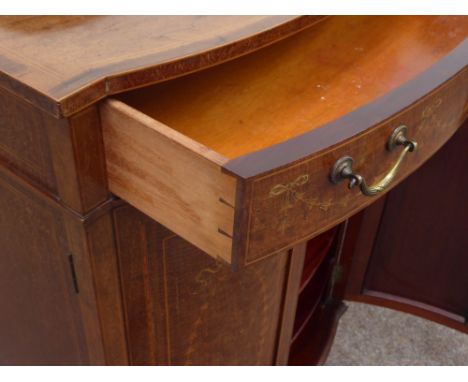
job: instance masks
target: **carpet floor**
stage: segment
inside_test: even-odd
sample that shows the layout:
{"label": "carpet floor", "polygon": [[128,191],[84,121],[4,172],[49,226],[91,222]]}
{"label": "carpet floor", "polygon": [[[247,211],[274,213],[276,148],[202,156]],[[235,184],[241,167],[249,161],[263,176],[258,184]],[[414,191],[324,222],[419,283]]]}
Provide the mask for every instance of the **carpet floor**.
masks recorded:
{"label": "carpet floor", "polygon": [[335,340],[325,365],[464,365],[468,365],[468,336],[460,332],[418,317],[384,308],[353,302],[346,302],[348,309],[340,320]]}

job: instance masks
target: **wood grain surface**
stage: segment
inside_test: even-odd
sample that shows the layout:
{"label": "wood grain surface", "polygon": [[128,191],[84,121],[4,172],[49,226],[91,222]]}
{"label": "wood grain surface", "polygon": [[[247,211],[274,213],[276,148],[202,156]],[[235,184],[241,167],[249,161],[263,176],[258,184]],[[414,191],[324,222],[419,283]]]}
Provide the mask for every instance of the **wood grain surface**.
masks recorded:
{"label": "wood grain surface", "polygon": [[[304,242],[374,202],[342,184],[333,185],[327,180],[330,168],[341,155],[353,155],[355,169],[371,183],[382,176],[399,153],[385,151],[385,143],[393,128],[403,123],[408,126],[408,137],[418,141],[420,149],[407,157],[395,185],[417,169],[449,139],[468,114],[467,17],[317,17],[269,16],[235,17],[43,17],[0,17],[0,246],[3,251],[0,260],[0,364],[164,364],[183,365],[232,364],[239,365],[287,363],[304,257]],[[463,228],[464,208],[454,196],[465,185],[450,180],[451,169],[463,172],[465,161],[447,169],[447,162],[462,158],[465,140],[460,140],[437,168],[446,176],[448,200],[435,207],[431,221],[447,224],[449,210],[460,224],[437,242],[437,227],[412,227],[415,237],[433,236],[410,260],[401,243],[388,244],[396,236],[405,236],[392,223],[385,224],[373,249],[383,257],[372,259],[366,284],[354,280],[354,287],[369,290],[361,300],[404,309],[466,331],[466,279],[464,275]],[[342,304],[337,302],[322,307],[303,327],[289,363],[320,362],[330,344]],[[421,198],[406,188],[388,199],[396,211],[384,213],[393,220],[399,218],[397,207],[405,203],[411,216],[411,199],[418,198],[415,208],[422,217],[428,204],[438,204],[439,184]],[[103,97],[167,80],[150,88],[96,104]],[[422,172],[417,184],[433,184],[429,173]],[[396,287],[389,282],[400,277],[402,268],[406,285]],[[107,186],[142,211],[111,196]],[[225,261],[240,265],[235,272]],[[330,285],[327,273],[321,284]]]}
{"label": "wood grain surface", "polygon": [[1,312],[0,319],[0,365],[124,365],[128,363],[126,342],[112,223],[109,213],[110,204],[97,209],[89,216],[81,217],[49,195],[0,165],[0,233],[0,243],[2,250],[0,265],[1,284],[0,293]]}
{"label": "wood grain surface", "polygon": [[109,100],[102,105],[101,111],[103,134],[106,157],[109,190],[114,193],[214,257],[231,262],[236,179],[222,172],[221,167],[223,160],[219,155],[117,100]]}
{"label": "wood grain surface", "polygon": [[41,198],[30,194],[26,188],[15,182],[0,167],[0,245],[1,249],[0,264],[0,365],[80,365],[92,363],[86,344],[86,331],[81,320],[80,299],[73,286],[73,279],[68,260],[69,251],[64,220],[60,210],[47,205]]}
{"label": "wood grain surface", "polygon": [[[48,116],[56,122],[50,126],[46,126],[51,154],[53,161],[53,167],[58,190],[57,195],[65,204],[80,214],[86,214],[110,198],[111,196],[108,190],[107,179],[101,130],[101,123],[97,105],[93,105],[77,113],[71,117],[58,120]],[[31,109],[35,109],[31,104]]]}
{"label": "wood grain surface", "polygon": [[19,95],[56,116],[69,115],[108,95],[196,71],[250,52],[300,30],[324,17],[321,16],[98,16],[0,16],[0,85]]}
{"label": "wood grain surface", "polygon": [[285,293],[282,311],[281,324],[278,336],[278,342],[276,354],[276,360],[275,365],[283,366],[287,365],[288,361],[291,343],[291,339],[293,335],[293,329],[299,293],[300,289],[301,277],[303,273],[305,255],[307,242],[304,242],[292,248],[289,252],[289,262],[287,283],[285,286]]}
{"label": "wood grain surface", "polygon": [[129,343],[131,363],[135,365],[270,365],[274,363],[285,285],[288,272],[288,257],[286,253],[250,267],[235,272],[226,264],[212,258],[129,205],[114,209],[114,218],[121,274],[123,298],[126,310],[127,334]]}
{"label": "wood grain surface", "polygon": [[[344,185],[332,185],[329,180],[330,169],[339,157],[350,154],[355,160],[355,170],[364,174],[370,184],[383,177],[396,160],[399,150],[390,153],[385,150],[385,145],[393,129],[404,123],[408,126],[410,138],[420,142],[420,148],[406,160],[395,184],[413,171],[432,155],[457,129],[466,115],[467,94],[466,54],[468,50],[468,27],[463,17],[362,17],[329,18],[281,42],[252,54],[199,73],[122,95],[119,99],[133,108],[128,108],[130,114],[139,115],[140,110],[156,123],[163,123],[167,128],[165,134],[186,137],[200,150],[210,153],[228,174],[238,177],[234,206],[236,210],[232,262],[242,265],[251,264],[279,250],[283,250],[334,225],[371,203],[372,199],[362,196],[358,190],[348,191]],[[156,208],[144,208],[144,212],[156,218]],[[323,90],[333,95],[328,104],[324,101]],[[143,197],[136,195],[133,204],[142,202]],[[130,198],[133,192],[121,193],[120,197]],[[136,159],[133,173],[141,169]],[[215,210],[217,206],[207,203],[207,208]],[[345,32],[347,39],[339,39]],[[120,176],[124,171],[113,171]],[[156,167],[153,160],[148,166]]]}
{"label": "wood grain surface", "polygon": [[309,156],[324,152],[338,143],[349,141],[371,129],[380,123],[391,118],[402,110],[416,103],[422,98],[435,91],[441,86],[466,68],[468,53],[468,39],[465,39],[462,43],[423,73],[394,90],[330,122],[299,135],[263,149],[236,158],[226,162],[223,169],[241,178],[254,178],[304,159]]}
{"label": "wood grain surface", "polygon": [[344,142],[309,158],[276,170],[247,182],[244,189],[237,192],[241,201],[237,205],[240,212],[235,225],[239,230],[237,234],[240,240],[235,242],[235,257],[244,257],[244,263],[249,264],[264,258],[270,254],[316,235],[349,217],[376,200],[362,194],[358,187],[348,190],[346,181],[335,185],[329,179],[331,169],[336,161],[343,156],[350,156],[354,158],[353,169],[364,176],[369,184],[376,182],[386,174],[399,155],[401,147],[389,153],[385,147],[388,139],[394,129],[403,124],[408,126],[408,137],[418,142],[418,150],[408,155],[394,180],[386,190],[390,189],[419,167],[445,143],[457,130],[466,116],[468,95],[468,70],[466,69],[435,91],[388,119],[350,140]]}
{"label": "wood grain surface", "polygon": [[19,98],[14,96],[8,91],[0,88],[0,161],[4,163],[22,175],[31,179],[50,192],[55,194],[59,193],[53,167],[52,152],[48,138],[48,133],[59,123],[56,119]]}
{"label": "wood grain surface", "polygon": [[[468,17],[353,16],[337,17],[326,19],[289,38],[251,54],[225,64],[172,81],[122,95],[125,102],[226,157],[232,159],[247,155],[245,159],[238,159],[226,165],[234,174],[240,161],[248,162],[248,154],[288,140],[301,134],[308,133],[361,107],[396,89],[423,72],[448,54],[468,36]],[[260,152],[251,163],[245,163],[251,173],[259,168],[264,160]],[[276,160],[287,161],[286,153],[275,152]],[[347,126],[343,126],[343,134],[350,133]],[[390,103],[381,109],[392,107]],[[296,140],[295,146],[301,146]],[[466,62],[466,55],[461,61]]]}
{"label": "wood grain surface", "polygon": [[98,109],[96,105],[89,107],[69,118],[57,119],[26,101],[0,88],[0,164],[30,182],[79,214],[85,215],[95,207],[104,202],[110,197],[107,187],[107,180]]}

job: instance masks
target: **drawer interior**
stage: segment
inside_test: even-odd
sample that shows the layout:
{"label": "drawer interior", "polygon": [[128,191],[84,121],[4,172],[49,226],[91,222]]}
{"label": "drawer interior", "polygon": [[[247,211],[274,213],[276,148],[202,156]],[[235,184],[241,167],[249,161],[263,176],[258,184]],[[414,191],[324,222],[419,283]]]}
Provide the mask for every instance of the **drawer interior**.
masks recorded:
{"label": "drawer interior", "polygon": [[283,141],[320,126],[352,111],[410,80],[428,68],[462,41],[468,31],[459,16],[333,16],[295,35],[252,54],[200,72],[124,94],[118,97],[127,104],[227,158],[232,159]]}

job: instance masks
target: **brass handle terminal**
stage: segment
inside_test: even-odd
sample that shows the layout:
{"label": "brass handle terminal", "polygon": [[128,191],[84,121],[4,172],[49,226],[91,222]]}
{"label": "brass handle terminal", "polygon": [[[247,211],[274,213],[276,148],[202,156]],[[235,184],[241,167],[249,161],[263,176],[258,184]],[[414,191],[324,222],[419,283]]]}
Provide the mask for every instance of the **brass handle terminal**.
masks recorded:
{"label": "brass handle terminal", "polygon": [[363,176],[354,173],[352,168],[353,158],[349,156],[342,157],[336,161],[332,169],[330,176],[331,181],[336,184],[346,179],[349,179],[348,189],[350,189],[357,185],[359,186],[362,193],[367,196],[373,196],[385,190],[396,176],[407,153],[412,152],[417,149],[417,143],[406,138],[405,134],[407,130],[407,126],[401,125],[393,131],[387,143],[387,150],[391,151],[397,147],[395,146],[404,146],[403,150],[400,154],[397,160],[384,177],[376,183],[370,186],[368,186]]}

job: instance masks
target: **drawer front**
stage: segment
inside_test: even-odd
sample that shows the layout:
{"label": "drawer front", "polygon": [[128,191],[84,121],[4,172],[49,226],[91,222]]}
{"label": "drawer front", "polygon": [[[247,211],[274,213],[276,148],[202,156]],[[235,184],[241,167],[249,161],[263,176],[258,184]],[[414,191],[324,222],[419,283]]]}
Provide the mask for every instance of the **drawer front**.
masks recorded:
{"label": "drawer front", "polygon": [[[417,150],[407,154],[395,178],[386,190],[391,188],[415,170],[448,140],[460,125],[466,113],[468,81],[467,71],[464,70],[428,95],[379,124],[350,139],[335,146],[284,167],[246,181],[242,192],[241,205],[245,207],[239,210],[236,225],[241,230],[234,236],[239,240],[235,250],[246,266],[301,241],[305,240],[333,226],[373,202],[377,198],[363,195],[357,186],[349,190],[346,181],[334,185],[330,180],[330,172],[335,162],[343,156],[350,156],[354,159],[353,170],[364,177],[369,185],[383,178],[398,158],[403,149],[400,145],[390,153],[386,148],[386,144],[393,130],[402,124],[407,126],[407,138],[418,143]],[[436,182],[434,178],[434,187],[444,187]]]}

